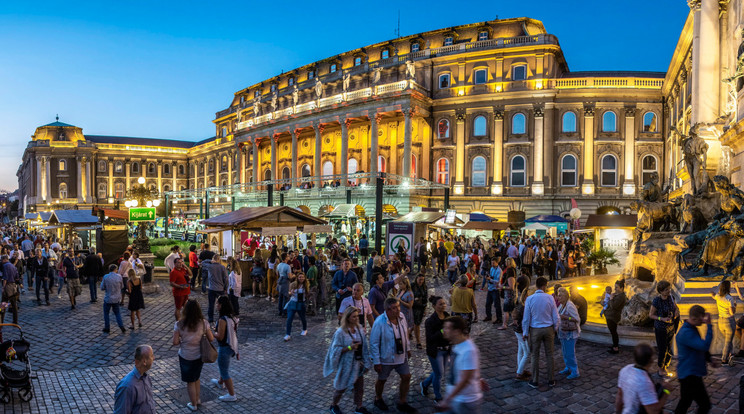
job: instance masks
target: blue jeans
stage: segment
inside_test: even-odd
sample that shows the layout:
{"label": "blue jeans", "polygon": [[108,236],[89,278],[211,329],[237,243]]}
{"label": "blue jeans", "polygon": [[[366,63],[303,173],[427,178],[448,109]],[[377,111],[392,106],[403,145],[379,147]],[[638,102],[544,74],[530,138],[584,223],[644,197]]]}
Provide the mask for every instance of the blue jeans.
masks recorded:
{"label": "blue jeans", "polygon": [[58,290],[57,295],[60,295],[61,291],[62,290],[65,283],[65,278],[63,277],[59,277],[59,276],[57,277],[58,283]]}
{"label": "blue jeans", "polygon": [[208,290],[208,319],[209,323],[213,323],[214,321],[214,313],[215,303],[218,297],[221,296],[222,292],[212,290]]}
{"label": "blue jeans", "polygon": [[295,304],[295,306],[290,306],[287,311],[286,335],[290,335],[291,333],[292,324],[295,314],[298,314],[302,324],[302,331],[307,330],[306,313],[306,306],[305,302],[300,304]]}
{"label": "blue jeans", "polygon": [[501,302],[500,291],[496,290],[490,290],[487,292],[486,309],[486,318],[490,319],[492,315],[491,309],[493,306],[496,310],[496,316],[497,320],[502,320],[503,316]]}
{"label": "blue jeans", "polygon": [[561,261],[557,262],[556,267],[555,276],[554,274],[555,279],[558,279],[558,274],[560,271],[561,277],[561,278],[565,277],[566,271],[566,269],[562,263]]}
{"label": "blue jeans", "polygon": [[120,305],[117,303],[104,303],[103,305],[105,330],[109,330],[110,326],[109,311],[113,310],[117,323],[120,328],[124,327],[120,312]]}
{"label": "blue jeans", "polygon": [[88,279],[89,288],[90,292],[90,300],[93,301],[97,301],[97,277],[93,276],[89,276]]}
{"label": "blue jeans", "polygon": [[229,373],[229,369],[230,359],[234,356],[234,352],[230,346],[226,346],[220,345],[218,348],[218,354],[217,363],[219,370],[220,375],[220,379],[224,381],[231,379]]}
{"label": "blue jeans", "polygon": [[579,375],[578,365],[575,352],[575,348],[577,339],[560,339],[564,362],[567,369],[571,370],[571,374]]}
{"label": "blue jeans", "polygon": [[287,315],[287,310],[284,309],[289,299],[287,295],[283,294],[281,292],[277,294],[277,299],[278,309],[279,315]]}
{"label": "blue jeans", "polygon": [[441,379],[445,371],[445,367],[449,361],[450,353],[447,351],[443,351],[439,350],[436,358],[428,357],[432,368],[432,372],[423,382],[423,387],[428,387],[433,385],[434,394],[436,399],[442,399],[441,388]]}
{"label": "blue jeans", "polygon": [[26,286],[27,286],[29,291],[31,291],[31,290],[34,285],[34,275],[32,271],[31,270],[27,270],[26,273],[26,277],[27,281]]}
{"label": "blue jeans", "polygon": [[731,317],[729,318],[719,318],[718,322],[718,326],[723,336],[723,340],[722,359],[726,360],[731,353],[733,337],[736,329],[735,318]]}
{"label": "blue jeans", "polygon": [[448,276],[448,280],[453,284],[457,282],[457,278],[458,274],[457,270],[448,270],[447,272]]}

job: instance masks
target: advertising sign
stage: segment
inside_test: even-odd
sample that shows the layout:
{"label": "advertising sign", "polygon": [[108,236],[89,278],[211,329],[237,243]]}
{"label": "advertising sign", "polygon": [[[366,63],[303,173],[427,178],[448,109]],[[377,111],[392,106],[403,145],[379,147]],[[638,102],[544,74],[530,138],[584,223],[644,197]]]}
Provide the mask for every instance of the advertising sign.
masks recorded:
{"label": "advertising sign", "polygon": [[389,222],[387,225],[387,236],[388,256],[391,257],[397,253],[399,249],[399,246],[403,247],[407,255],[406,261],[411,262],[413,253],[414,223],[408,222]]}

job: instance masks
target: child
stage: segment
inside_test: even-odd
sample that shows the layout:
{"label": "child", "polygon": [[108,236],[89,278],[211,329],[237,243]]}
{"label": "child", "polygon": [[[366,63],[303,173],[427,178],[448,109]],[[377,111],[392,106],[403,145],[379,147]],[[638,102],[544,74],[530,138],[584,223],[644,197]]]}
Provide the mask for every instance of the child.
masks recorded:
{"label": "child", "polygon": [[604,313],[607,309],[610,301],[612,290],[611,286],[607,286],[605,290],[605,293],[603,298],[601,302],[603,307],[602,311],[600,313],[600,317],[602,317]]}

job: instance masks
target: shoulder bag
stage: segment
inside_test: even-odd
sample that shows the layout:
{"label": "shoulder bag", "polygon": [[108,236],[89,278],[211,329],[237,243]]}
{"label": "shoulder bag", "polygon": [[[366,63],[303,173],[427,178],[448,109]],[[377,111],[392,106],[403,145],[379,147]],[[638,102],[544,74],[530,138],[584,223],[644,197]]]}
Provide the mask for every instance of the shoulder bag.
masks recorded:
{"label": "shoulder bag", "polygon": [[218,354],[216,349],[212,343],[209,340],[206,334],[206,329],[210,329],[206,326],[204,326],[205,331],[202,336],[200,341],[200,345],[201,359],[203,363],[213,363],[217,360]]}
{"label": "shoulder bag", "polygon": [[[578,325],[579,321],[574,319],[568,320],[570,319],[561,319],[560,324],[560,330],[566,332],[571,331],[575,331],[578,329]],[[559,313],[564,314],[568,306],[562,305]]]}

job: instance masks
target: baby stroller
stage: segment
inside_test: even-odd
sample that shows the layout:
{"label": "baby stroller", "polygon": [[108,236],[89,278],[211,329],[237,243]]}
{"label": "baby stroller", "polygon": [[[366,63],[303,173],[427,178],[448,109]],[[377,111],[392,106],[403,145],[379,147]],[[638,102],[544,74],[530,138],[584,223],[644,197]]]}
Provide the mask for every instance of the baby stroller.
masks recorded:
{"label": "baby stroller", "polygon": [[33,386],[31,382],[31,367],[28,355],[30,344],[24,338],[22,329],[19,325],[8,323],[0,323],[0,329],[6,327],[17,328],[19,331],[19,339],[6,340],[0,343],[0,402],[4,404],[10,403],[12,399],[12,389],[18,389],[18,395],[23,402],[29,402],[33,397]]}

